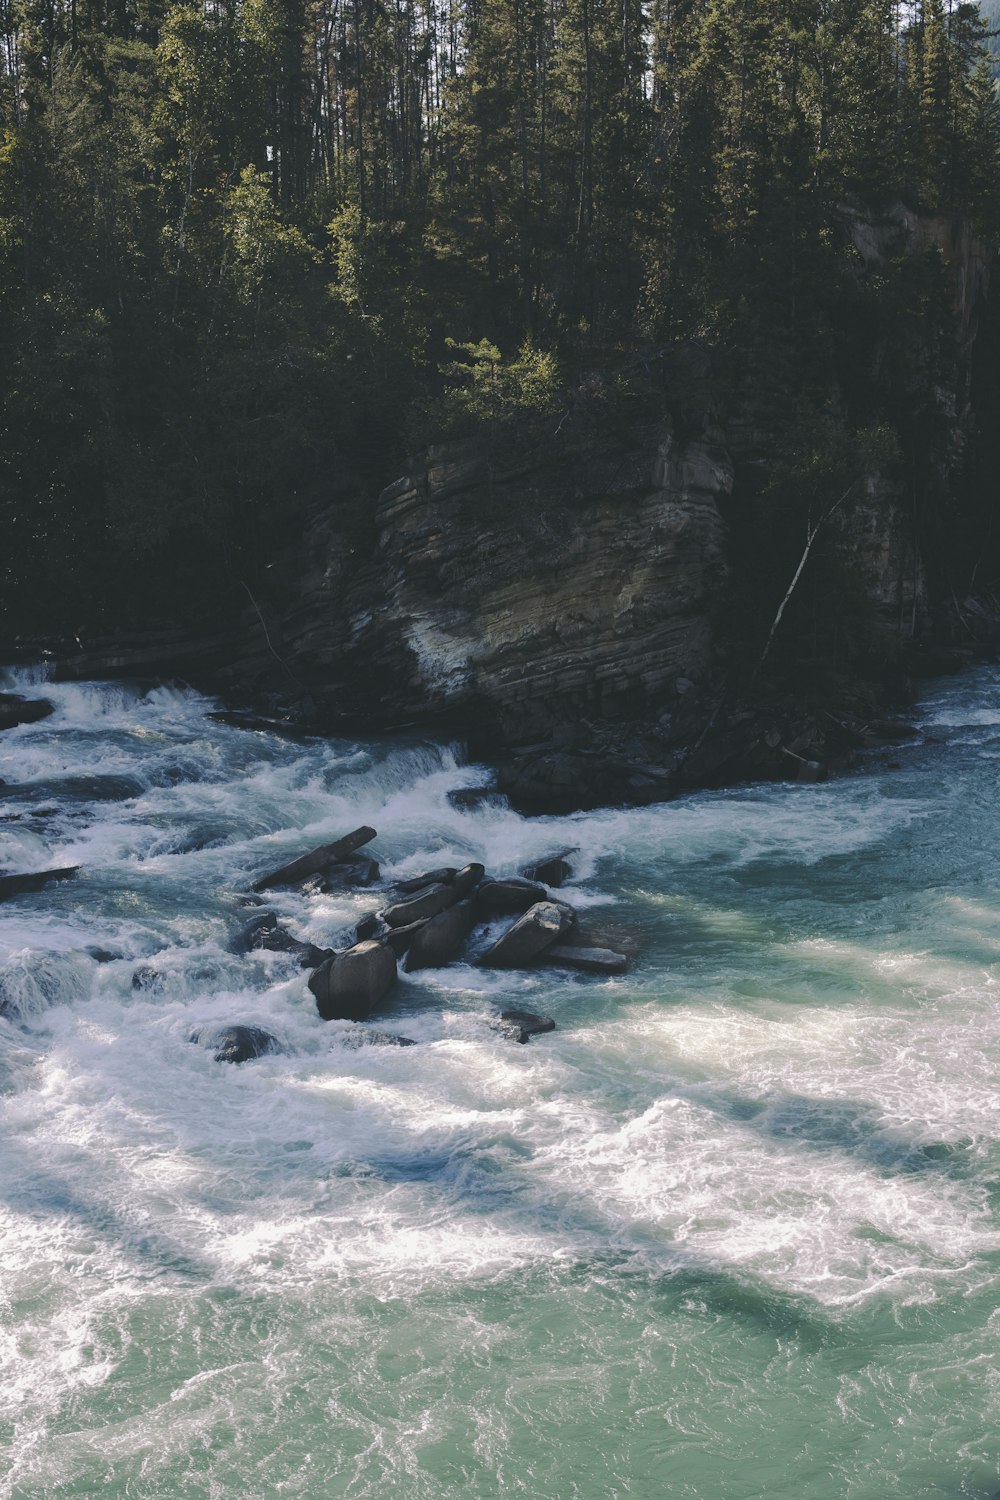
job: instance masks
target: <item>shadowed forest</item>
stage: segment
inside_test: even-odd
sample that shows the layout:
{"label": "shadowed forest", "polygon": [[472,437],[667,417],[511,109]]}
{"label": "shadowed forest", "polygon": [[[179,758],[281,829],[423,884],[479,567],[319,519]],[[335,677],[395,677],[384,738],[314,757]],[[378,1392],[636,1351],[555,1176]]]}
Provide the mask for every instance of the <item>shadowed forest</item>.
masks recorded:
{"label": "shadowed forest", "polygon": [[[913,432],[914,382],[939,386],[947,360],[948,297],[938,257],[889,261],[867,276],[843,226],[845,211],[876,217],[893,206],[967,222],[987,241],[999,227],[997,106],[986,23],[975,4],[922,0],[502,0],[250,0],[192,5],[152,0],[3,0],[0,4],[0,510],[4,629],[73,628],[196,615],[258,575],[312,502],[336,502],[362,535],[374,496],[414,450],[441,438],[543,422],[549,435],[684,414],[693,369],[708,369],[714,403],[763,432],[780,468],[887,445],[917,487],[935,484],[924,423]],[[926,360],[903,374],[871,348],[903,346],[917,320]]]}

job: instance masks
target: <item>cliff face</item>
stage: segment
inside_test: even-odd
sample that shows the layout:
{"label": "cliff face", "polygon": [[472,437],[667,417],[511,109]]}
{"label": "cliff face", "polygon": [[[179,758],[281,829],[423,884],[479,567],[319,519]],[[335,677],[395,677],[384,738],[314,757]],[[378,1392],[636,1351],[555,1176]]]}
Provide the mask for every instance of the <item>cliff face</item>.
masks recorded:
{"label": "cliff face", "polygon": [[714,658],[713,607],[725,577],[723,522],[719,510],[733,490],[733,466],[717,431],[680,442],[667,424],[628,447],[607,441],[513,457],[474,443],[436,449],[380,496],[376,512],[378,538],[372,554],[363,559],[318,517],[295,605],[279,620],[267,622],[273,650],[241,655],[233,680],[254,678],[257,689],[282,683],[281,657],[324,720],[361,719],[380,727],[448,722],[498,746],[551,735],[586,718],[613,720],[644,714],[689,682],[711,675]]}
{"label": "cliff face", "polygon": [[[559,805],[605,799],[646,800],[673,780],[678,750],[696,748],[687,763],[694,781],[744,774],[783,774],[824,751],[811,730],[771,706],[762,717],[754,703],[720,712],[734,623],[721,627],[719,605],[735,565],[727,523],[746,503],[742,475],[766,472],[769,435],[750,409],[728,413],[725,432],[706,400],[681,435],[669,420],[625,439],[607,432],[505,448],[495,439],[431,449],[377,499],[372,536],[353,538],[343,530],[337,503],[314,515],[295,554],[277,559],[268,596],[252,599],[237,629],[210,643],[136,653],[135,665],[150,672],[167,665],[236,697],[296,704],[309,722],[331,729],[425,727],[469,738],[478,754],[534,747],[512,782],[533,783],[520,800]],[[940,494],[956,483],[972,422],[971,355],[988,282],[988,256],[965,226],[918,218],[900,207],[877,220],[844,208],[843,221],[861,279],[901,260],[921,263],[948,288],[944,316],[909,328],[910,349],[890,348],[877,328],[870,343],[875,376],[894,361],[906,374],[897,397],[917,429],[931,433]],[[929,613],[926,553],[915,502],[896,477],[873,471],[834,527],[839,555],[885,636],[907,639],[924,627]],[[71,675],[98,675],[112,659],[84,652],[61,668]],[[614,776],[592,774],[596,757],[619,768]],[[128,671],[128,653],[117,652],[112,665]]]}
{"label": "cliff face", "polygon": [[474,713],[509,742],[585,717],[607,718],[639,714],[662,700],[679,680],[701,677],[712,669],[712,601],[723,580],[723,527],[718,505],[732,492],[732,464],[717,434],[681,444],[666,427],[637,449],[584,449],[567,463],[542,459],[511,467],[474,449],[431,452],[427,463],[386,491],[378,504],[379,603],[353,620],[360,648],[396,660],[395,712],[418,716],[444,709],[462,718]]}

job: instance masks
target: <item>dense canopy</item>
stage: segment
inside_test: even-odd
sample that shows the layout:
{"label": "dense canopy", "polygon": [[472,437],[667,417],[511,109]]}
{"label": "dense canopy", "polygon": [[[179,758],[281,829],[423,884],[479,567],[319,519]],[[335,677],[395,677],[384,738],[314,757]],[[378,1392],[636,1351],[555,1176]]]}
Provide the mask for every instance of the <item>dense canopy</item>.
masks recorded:
{"label": "dense canopy", "polygon": [[999,223],[997,107],[978,6],[932,0],[393,0],[0,0],[0,496],[8,623],[176,613],[256,575],[305,501],[336,494],[362,532],[373,495],[413,445],[524,415],[560,423],[587,401],[624,422],[672,407],[671,351],[704,349],[720,400],[747,411],[785,448],[804,423],[835,423],[849,445],[884,422],[899,442],[905,427],[892,361],[872,367],[872,322],[938,317],[944,294],[932,263],[862,279],[843,222],[845,207],[876,215],[897,202],[923,214],[963,216],[988,237]]}

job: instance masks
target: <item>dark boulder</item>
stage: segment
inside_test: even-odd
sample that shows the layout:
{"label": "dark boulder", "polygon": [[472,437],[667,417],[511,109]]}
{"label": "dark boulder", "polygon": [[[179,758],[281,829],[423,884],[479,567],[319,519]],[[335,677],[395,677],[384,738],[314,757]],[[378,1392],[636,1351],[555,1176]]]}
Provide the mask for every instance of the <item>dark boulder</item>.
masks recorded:
{"label": "dark boulder", "polygon": [[606,805],[646,805],[671,798],[675,787],[673,772],[667,768],[593,753],[581,753],[564,750],[549,750],[519,755],[503,765],[499,773],[499,785],[516,809],[527,814],[559,814]]}
{"label": "dark boulder", "polygon": [[360,919],[353,930],[353,941],[347,946],[354,946],[361,942],[373,940],[386,945],[399,957],[405,952],[416,933],[425,925],[427,919],[418,920],[397,928],[390,927],[381,913],[372,913]]}
{"label": "dark boulder", "polygon": [[450,805],[459,811],[474,811],[485,807],[496,808],[509,808],[509,802],[506,796],[491,787],[458,788],[448,792],[447,799]]}
{"label": "dark boulder", "polygon": [[265,716],[251,711],[231,710],[209,711],[205,717],[211,721],[225,724],[229,726],[250,731],[267,732],[295,739],[310,738],[310,730],[304,725],[292,720]]}
{"label": "dark boulder", "polygon": [[260,912],[246,924],[230,945],[235,953],[245,953],[253,951],[267,951],[285,953],[295,957],[303,968],[315,968],[334,955],[334,949],[320,948],[310,942],[298,940],[278,923],[276,915],[272,912]]}
{"label": "dark boulder", "polygon": [[51,882],[68,879],[78,874],[80,867],[66,867],[46,871],[0,875],[0,901],[16,895],[40,891]]}
{"label": "dark boulder", "polygon": [[481,864],[473,862],[460,869],[449,883],[435,883],[406,900],[387,908],[382,915],[390,927],[401,927],[431,918],[462,900],[479,885],[485,872]]}
{"label": "dark boulder", "polygon": [[341,1038],[341,1045],[355,1049],[365,1046],[378,1046],[407,1047],[417,1045],[414,1040],[401,1035],[363,1027],[357,1027]]}
{"label": "dark boulder", "polygon": [[522,913],[539,901],[544,901],[548,894],[547,889],[538,883],[517,877],[502,879],[486,880],[481,883],[476,892],[477,907],[484,912]]}
{"label": "dark boulder", "polygon": [[411,940],[404,968],[408,973],[425,968],[442,967],[454,958],[471,931],[475,921],[475,909],[471,901],[463,901],[427,920]]}
{"label": "dark boulder", "polygon": [[43,699],[28,699],[16,694],[0,693],[0,731],[16,727],[20,725],[35,723],[51,715],[54,711],[52,703]]}
{"label": "dark boulder", "polygon": [[237,954],[242,954],[253,950],[270,946],[269,938],[279,930],[278,916],[272,911],[260,911],[245,924],[230,942],[230,950]]}
{"label": "dark boulder", "polygon": [[165,982],[165,976],[151,965],[140,965],[133,972],[131,980],[131,986],[133,990],[152,993],[161,990]]}
{"label": "dark boulder", "polygon": [[609,975],[620,975],[627,971],[628,963],[627,956],[613,950],[596,947],[584,947],[557,943],[542,952],[542,963],[573,969],[586,973]]}
{"label": "dark boulder", "polygon": [[552,1018],[539,1016],[532,1013],[516,1009],[502,1011],[499,1022],[494,1025],[498,1031],[521,1044],[528,1043],[532,1035],[547,1033],[556,1029],[556,1023]]}
{"label": "dark boulder", "polygon": [[451,885],[451,901],[456,903],[465,899],[482,881],[485,874],[484,866],[477,862],[471,862],[457,872]]}
{"label": "dark boulder", "polygon": [[564,940],[566,944],[581,948],[597,948],[606,949],[633,958],[639,953],[641,945],[633,933],[626,926],[613,923],[609,925],[606,921],[601,921],[599,926],[593,926],[585,917],[582,921],[578,918],[570,935]]}
{"label": "dark boulder", "polygon": [[516,921],[497,942],[476,960],[481,967],[523,968],[559,939],[572,926],[572,914],[567,918],[567,908],[547,900],[535,904]]}
{"label": "dark boulder", "polygon": [[85,951],[96,963],[103,964],[120,960],[124,957],[121,951],[104,948],[96,945],[86,947]]}
{"label": "dark boulder", "polygon": [[444,867],[423,874],[394,882],[395,889],[402,894],[407,895],[414,894],[431,885],[452,883],[458,872],[456,867]]}
{"label": "dark boulder", "polygon": [[406,953],[414,939],[421,933],[431,919],[425,919],[408,924],[404,927],[390,928],[386,925],[384,934],[378,936],[378,940],[384,943],[399,957]]}
{"label": "dark boulder", "polygon": [[365,825],[336,841],[317,848],[283,866],[271,871],[257,879],[253,884],[253,891],[261,891],[275,886],[297,884],[310,876],[324,872],[334,865],[345,860],[356,850],[376,837],[376,830]]}
{"label": "dark boulder", "polygon": [[316,1001],[322,1019],[365,1020],[386,996],[396,977],[396,957],[386,945],[367,940],[326,961],[309,977],[308,986]]}
{"label": "dark boulder", "polygon": [[24,783],[8,787],[4,791],[4,799],[38,803],[53,800],[79,802],[109,802],[130,800],[141,794],[145,789],[141,781],[126,775],[103,775],[67,777]]}
{"label": "dark boulder", "polygon": [[887,742],[894,743],[920,736],[920,730],[912,724],[906,722],[893,720],[872,720],[867,726],[866,738],[878,742]]}
{"label": "dark boulder", "polygon": [[454,885],[439,883],[429,887],[404,901],[388,907],[383,914],[385,920],[391,927],[403,927],[433,916],[455,902]]}
{"label": "dark boulder", "polygon": [[261,1027],[235,1024],[218,1028],[203,1028],[192,1035],[191,1040],[209,1049],[214,1049],[214,1061],[237,1064],[283,1050],[277,1039]]}
{"label": "dark boulder", "polygon": [[551,888],[559,888],[572,874],[572,866],[569,861],[569,856],[580,852],[575,848],[570,848],[553,855],[538,863],[525,868],[523,874],[528,880],[540,883]]}

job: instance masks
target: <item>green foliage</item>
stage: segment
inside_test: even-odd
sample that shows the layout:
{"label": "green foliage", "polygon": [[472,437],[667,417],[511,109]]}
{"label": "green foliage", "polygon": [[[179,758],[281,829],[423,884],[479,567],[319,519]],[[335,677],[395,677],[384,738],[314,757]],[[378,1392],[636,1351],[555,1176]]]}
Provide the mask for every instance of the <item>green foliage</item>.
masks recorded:
{"label": "green foliage", "polygon": [[835,408],[849,433],[885,421],[898,433],[918,518],[927,510],[943,439],[934,393],[954,369],[946,279],[940,263],[860,265],[845,226],[845,203],[873,215],[898,200],[927,215],[970,218],[984,235],[1000,230],[997,107],[980,12],[969,1],[915,0],[901,24],[893,0],[434,0],[388,7],[379,0],[249,0],[208,6],[189,0],[0,0],[0,505],[7,544],[4,604],[13,619],[186,610],[263,569],[306,505],[330,494],[332,473],[356,533],[404,448],[449,435],[604,423],[617,434],[693,402],[683,382],[670,388],[668,351],[701,350],[715,398],[771,436]]}
{"label": "green foliage", "polygon": [[557,409],[562,388],[556,357],[526,342],[514,356],[505,360],[497,346],[485,339],[472,343],[459,343],[448,337],[447,346],[461,356],[442,366],[445,394],[427,407],[424,434],[437,440],[485,431],[494,432],[514,423],[551,415]]}

